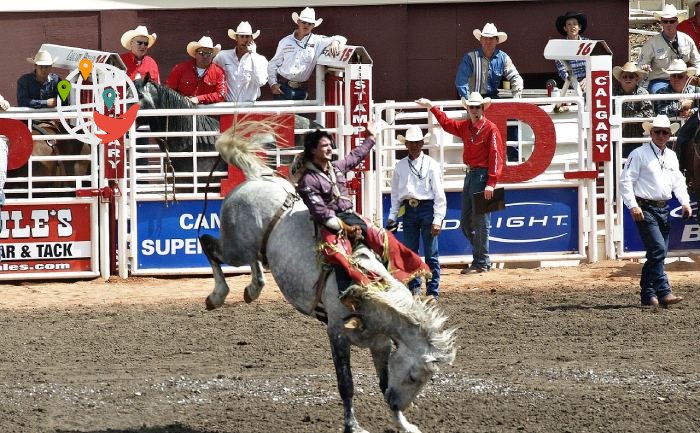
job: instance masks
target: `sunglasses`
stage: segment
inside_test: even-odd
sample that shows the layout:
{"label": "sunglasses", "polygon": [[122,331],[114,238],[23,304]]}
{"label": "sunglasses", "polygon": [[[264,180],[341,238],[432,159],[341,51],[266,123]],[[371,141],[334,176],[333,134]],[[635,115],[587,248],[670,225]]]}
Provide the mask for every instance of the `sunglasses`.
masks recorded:
{"label": "sunglasses", "polygon": [[687,75],[683,74],[670,74],[670,78],[677,79],[683,79],[687,78]]}
{"label": "sunglasses", "polygon": [[671,134],[671,131],[667,129],[652,129],[652,133],[658,135],[662,135],[666,136]]}
{"label": "sunglasses", "polygon": [[623,79],[636,79],[637,77],[637,75],[635,74],[621,74],[620,78]]}
{"label": "sunglasses", "polygon": [[468,106],[468,109],[473,110],[483,109],[482,108],[482,106]]}
{"label": "sunglasses", "polygon": [[662,18],[661,23],[666,24],[674,24],[678,22],[678,20],[677,19],[671,20],[663,20]]}
{"label": "sunglasses", "polygon": [[203,57],[209,57],[213,56],[213,52],[205,51],[200,51],[202,50],[198,51],[195,53]]}
{"label": "sunglasses", "polygon": [[149,43],[150,42],[146,41],[137,40],[132,42],[136,44],[137,45],[144,46],[148,47]]}

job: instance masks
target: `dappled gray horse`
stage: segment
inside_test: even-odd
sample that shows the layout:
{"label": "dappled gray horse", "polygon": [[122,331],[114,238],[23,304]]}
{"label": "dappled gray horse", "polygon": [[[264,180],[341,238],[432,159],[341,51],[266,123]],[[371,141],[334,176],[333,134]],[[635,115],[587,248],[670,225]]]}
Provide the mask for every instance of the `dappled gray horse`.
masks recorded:
{"label": "dappled gray horse", "polygon": [[379,380],[379,386],[401,431],[415,433],[420,430],[405,419],[402,411],[406,409],[441,364],[451,364],[455,355],[455,329],[443,330],[446,317],[435,307],[413,298],[407,288],[392,277],[369,250],[360,247],[354,257],[367,268],[383,276],[389,288],[380,292],[353,285],[341,303],[335,277],[331,275],[317,290],[315,286],[321,272],[318,256],[314,226],[309,213],[302,201],[298,200],[293,186],[284,179],[267,175],[269,171],[255,156],[256,146],[241,138],[258,126],[253,123],[247,126],[238,124],[235,135],[230,129],[217,140],[217,148],[225,160],[243,170],[248,180],[228,194],[222,205],[220,220],[220,240],[205,234],[200,240],[214,272],[215,288],[205,301],[209,310],[223,305],[229,290],[221,268],[222,263],[235,266],[250,265],[253,279],[243,292],[246,303],[257,299],[265,282],[261,261],[267,263],[274,279],[287,300],[300,312],[326,322],[340,395],[344,406],[344,433],[367,433],[359,425],[353,410],[353,385],[350,362],[350,344],[370,348]]}

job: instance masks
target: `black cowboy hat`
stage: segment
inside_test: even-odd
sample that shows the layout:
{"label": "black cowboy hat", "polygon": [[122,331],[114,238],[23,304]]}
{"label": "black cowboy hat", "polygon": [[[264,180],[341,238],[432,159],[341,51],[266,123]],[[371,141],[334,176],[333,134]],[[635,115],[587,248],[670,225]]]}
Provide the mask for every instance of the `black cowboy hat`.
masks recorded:
{"label": "black cowboy hat", "polygon": [[575,18],[579,22],[580,28],[580,34],[583,34],[587,26],[587,19],[585,15],[581,13],[569,11],[562,16],[557,17],[555,26],[560,34],[566,36],[566,32],[564,26],[567,20],[571,18]]}

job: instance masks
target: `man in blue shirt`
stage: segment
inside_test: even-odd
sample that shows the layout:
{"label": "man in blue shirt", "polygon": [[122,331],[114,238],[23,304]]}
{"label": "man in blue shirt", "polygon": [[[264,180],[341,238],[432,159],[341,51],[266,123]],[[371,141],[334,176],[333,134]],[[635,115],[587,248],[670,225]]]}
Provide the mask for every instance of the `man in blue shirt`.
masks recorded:
{"label": "man in blue shirt", "polygon": [[32,108],[52,108],[56,106],[58,94],[58,82],[62,79],[56,74],[51,72],[53,64],[53,59],[47,51],[39,50],[33,58],[27,58],[27,61],[36,65],[34,71],[21,76],[17,82],[17,100],[18,106]]}

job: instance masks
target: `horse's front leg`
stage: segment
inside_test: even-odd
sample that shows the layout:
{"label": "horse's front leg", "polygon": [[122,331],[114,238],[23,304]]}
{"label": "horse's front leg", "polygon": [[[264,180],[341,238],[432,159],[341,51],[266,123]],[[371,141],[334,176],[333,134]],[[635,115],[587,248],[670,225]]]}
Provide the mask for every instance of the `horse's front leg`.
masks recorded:
{"label": "horse's front leg", "polygon": [[261,291],[265,284],[265,279],[264,274],[261,263],[258,260],[251,265],[251,282],[244,290],[244,299],[246,303],[250,303],[257,299],[260,295]]}
{"label": "horse's front leg", "polygon": [[211,235],[205,234],[200,237],[200,243],[205,254],[212,268],[215,281],[215,287],[211,294],[206,298],[205,303],[207,310],[211,310],[219,307],[224,304],[225,299],[229,292],[229,288],[226,282],[224,273],[221,268],[221,263],[224,262],[221,251],[220,241]]}
{"label": "horse's front leg", "polygon": [[348,339],[342,332],[342,324],[335,324],[329,323],[328,331],[333,359],[335,367],[339,392],[344,406],[344,433],[369,433],[360,427],[354,414],[353,403],[354,388],[350,362],[350,343]]}
{"label": "horse's front leg", "polygon": [[384,337],[380,337],[370,346],[370,350],[375,368],[379,381],[379,385],[382,395],[384,395],[388,386],[388,361],[392,348],[392,344],[390,339]]}
{"label": "horse's front leg", "polygon": [[421,433],[417,426],[408,422],[404,415],[403,415],[402,411],[394,411],[394,419],[399,428],[400,433]]}

